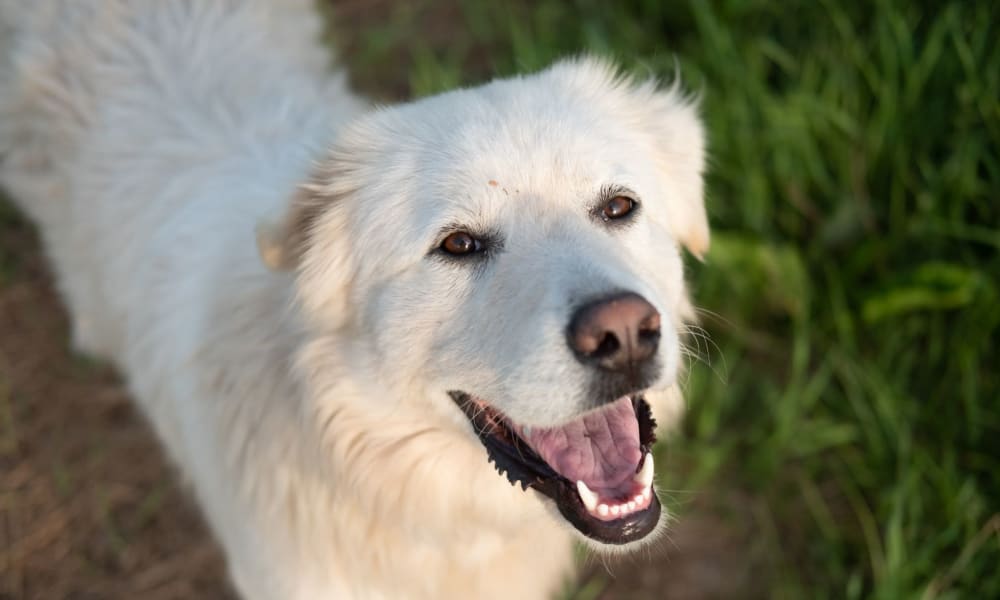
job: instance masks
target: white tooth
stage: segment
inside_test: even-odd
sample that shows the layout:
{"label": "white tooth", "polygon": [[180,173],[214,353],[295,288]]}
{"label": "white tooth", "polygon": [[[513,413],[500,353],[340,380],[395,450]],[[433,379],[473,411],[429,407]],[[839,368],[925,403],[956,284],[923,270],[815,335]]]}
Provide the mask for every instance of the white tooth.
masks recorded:
{"label": "white tooth", "polygon": [[636,502],[634,501],[629,501],[628,505],[629,511],[634,511],[636,507]]}
{"label": "white tooth", "polygon": [[642,494],[639,494],[634,497],[634,502],[638,505],[642,505],[644,501],[644,498]]}
{"label": "white tooth", "polygon": [[644,499],[646,501],[650,500],[652,492],[650,487],[646,487],[648,488],[645,488],[642,495]]}
{"label": "white tooth", "polygon": [[618,515],[620,511],[620,507],[617,505],[611,505],[610,507],[610,511],[612,515]]}
{"label": "white tooth", "polygon": [[624,503],[620,505],[620,511],[623,515],[628,513],[629,512],[628,505]]}
{"label": "white tooth", "polygon": [[607,516],[609,512],[609,508],[607,504],[602,503],[597,507],[597,511],[600,516]]}
{"label": "white tooth", "polygon": [[640,472],[635,475],[634,480],[640,484],[644,489],[648,489],[652,485],[654,473],[654,463],[652,453],[647,453]]}
{"label": "white tooth", "polygon": [[582,480],[577,480],[577,489],[581,499],[588,511],[592,512],[596,509],[598,502],[598,498],[597,494],[590,490]]}

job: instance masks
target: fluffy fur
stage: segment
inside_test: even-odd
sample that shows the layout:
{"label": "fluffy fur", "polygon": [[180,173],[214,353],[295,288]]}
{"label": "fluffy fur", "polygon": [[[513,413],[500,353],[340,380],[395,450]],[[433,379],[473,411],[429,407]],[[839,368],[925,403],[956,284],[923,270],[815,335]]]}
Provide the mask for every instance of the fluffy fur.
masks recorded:
{"label": "fluffy fur", "polygon": [[[459,388],[483,397],[523,424],[552,425],[571,419],[584,407],[587,374],[564,347],[569,306],[580,299],[619,288],[640,292],[664,315],[663,375],[648,393],[663,419],[673,420],[680,408],[675,388],[681,323],[688,314],[679,243],[699,255],[707,249],[708,229],[702,204],[703,137],[695,109],[676,91],[618,77],[610,66],[588,58],[558,63],[544,72],[372,111],[326,68],[327,53],[317,41],[318,20],[307,0],[184,0],[153,2],[118,0],[0,0],[0,180],[23,211],[37,222],[72,320],[74,345],[115,363],[193,492],[229,560],[232,580],[245,598],[544,598],[552,595],[571,572],[571,531],[548,501],[506,483],[487,462],[483,449],[445,392]],[[487,263],[471,268],[433,254],[441,232],[456,226],[480,229],[500,239]],[[614,230],[592,219],[592,204],[607,186],[626,187],[641,198],[641,211],[629,226]]]}

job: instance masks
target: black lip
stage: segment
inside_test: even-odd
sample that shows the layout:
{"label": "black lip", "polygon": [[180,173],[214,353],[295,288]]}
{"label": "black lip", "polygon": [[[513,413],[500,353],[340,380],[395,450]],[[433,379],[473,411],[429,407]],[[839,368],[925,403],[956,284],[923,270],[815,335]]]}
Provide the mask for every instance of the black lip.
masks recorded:
{"label": "black lip", "polygon": [[[661,510],[660,501],[654,492],[648,508],[611,521],[603,521],[590,515],[582,503],[575,485],[554,471],[508,424],[506,420],[497,418],[498,412],[490,413],[477,406],[468,393],[457,391],[448,393],[470,421],[477,436],[486,449],[489,460],[512,485],[520,485],[525,490],[530,487],[554,500],[562,516],[585,536],[606,544],[621,545],[640,540],[651,532],[659,522]],[[642,396],[633,396],[632,400],[638,421],[642,454],[644,458],[655,441],[655,421],[652,417],[650,407]],[[641,463],[635,468],[638,473]]]}

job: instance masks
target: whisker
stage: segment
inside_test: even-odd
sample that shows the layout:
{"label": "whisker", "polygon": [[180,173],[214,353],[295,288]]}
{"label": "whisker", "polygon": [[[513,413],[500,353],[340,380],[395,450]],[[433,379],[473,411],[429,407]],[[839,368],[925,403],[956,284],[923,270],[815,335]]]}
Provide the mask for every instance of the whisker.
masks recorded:
{"label": "whisker", "polygon": [[703,315],[709,317],[713,320],[729,327],[735,328],[736,324],[732,321],[718,313],[704,308],[694,307],[695,314]]}
{"label": "whisker", "polygon": [[[683,333],[696,341],[697,353],[692,355],[709,366],[722,383],[728,384],[728,365],[726,361],[725,356],[718,344],[713,340],[709,332],[700,326],[692,324],[686,324],[683,329]],[[711,360],[713,350],[721,359],[722,363],[721,368],[721,372],[715,367]],[[701,343],[703,340],[705,344],[705,356],[701,356]],[[685,349],[690,353],[692,348],[686,345]]]}

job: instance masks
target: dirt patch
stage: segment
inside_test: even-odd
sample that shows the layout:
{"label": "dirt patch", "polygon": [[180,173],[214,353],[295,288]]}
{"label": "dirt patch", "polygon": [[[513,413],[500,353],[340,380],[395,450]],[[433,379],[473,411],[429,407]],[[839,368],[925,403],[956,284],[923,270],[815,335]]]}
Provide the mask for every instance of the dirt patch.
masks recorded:
{"label": "dirt patch", "polygon": [[219,551],[209,539],[197,513],[178,485],[150,431],[134,409],[120,381],[110,369],[72,354],[67,347],[67,323],[30,227],[6,216],[0,220],[0,360],[0,598],[32,599],[79,598],[143,598],[156,600],[230,597]]}

